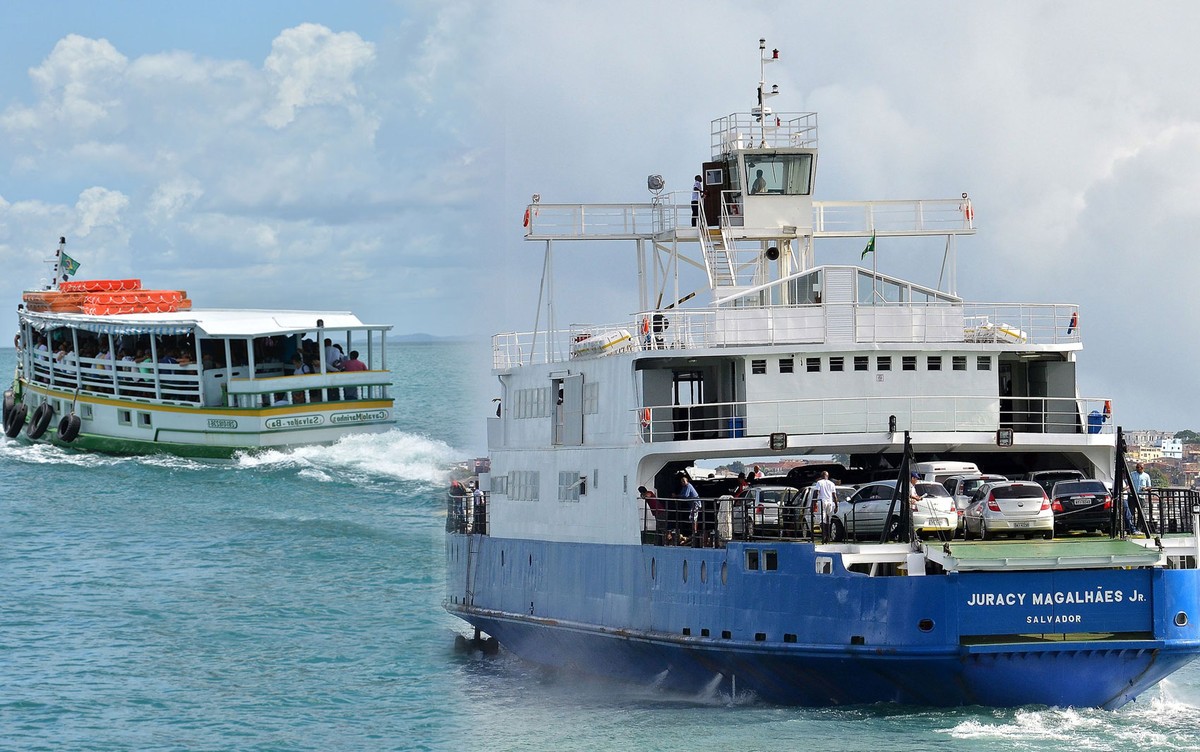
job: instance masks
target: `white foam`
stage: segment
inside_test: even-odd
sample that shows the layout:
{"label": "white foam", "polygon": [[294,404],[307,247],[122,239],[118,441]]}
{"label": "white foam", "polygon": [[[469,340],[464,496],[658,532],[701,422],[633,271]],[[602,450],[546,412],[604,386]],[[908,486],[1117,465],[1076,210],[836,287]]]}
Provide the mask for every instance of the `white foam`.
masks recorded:
{"label": "white foam", "polygon": [[445,482],[448,468],[457,456],[456,451],[444,442],[400,431],[348,436],[329,446],[310,446],[242,453],[235,456],[234,465],[241,468],[273,470],[292,469],[307,477],[322,481],[338,480],[347,478],[361,482],[388,480],[403,480],[439,484]]}

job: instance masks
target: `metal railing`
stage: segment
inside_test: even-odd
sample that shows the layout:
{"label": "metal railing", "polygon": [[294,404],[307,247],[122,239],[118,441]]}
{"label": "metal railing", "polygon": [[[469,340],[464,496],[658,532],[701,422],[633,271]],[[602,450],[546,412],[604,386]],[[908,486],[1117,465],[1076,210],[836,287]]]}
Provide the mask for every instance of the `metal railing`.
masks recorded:
{"label": "metal railing", "polygon": [[813,234],[819,237],[859,237],[873,232],[880,236],[907,235],[970,234],[974,232],[974,212],[971,199],[955,199],[880,200],[866,201],[821,201],[813,203]]}
{"label": "metal railing", "polygon": [[490,499],[490,494],[486,492],[468,493],[457,494],[452,492],[447,495],[447,512],[446,531],[454,533],[487,535],[488,527],[487,519]]}
{"label": "metal railing", "polygon": [[[565,330],[498,334],[493,337],[493,366],[502,369],[526,364],[564,362],[572,358],[602,356],[616,352],[786,345],[826,344],[829,308],[822,304],[803,305],[713,308],[641,312],[626,321],[606,324],[576,324]],[[854,342],[885,344],[977,344],[1046,346],[1080,343],[1081,337],[1076,304],[1029,304],[917,302],[913,303],[853,304]],[[579,347],[582,341],[622,332],[630,335],[628,344],[619,348]]]}
{"label": "metal railing", "polygon": [[637,433],[645,443],[762,437],[781,432],[791,435],[820,435],[888,432],[894,416],[897,430],[989,432],[1008,427],[1020,432],[1044,434],[1113,434],[1116,428],[1104,406],[1110,401],[1102,398],[1033,397],[1013,398],[927,395],[908,397],[852,397],[713,403],[689,406],[644,405],[632,411]]}
{"label": "metal railing", "polygon": [[1188,488],[1166,487],[1159,488],[1151,487],[1146,490],[1143,507],[1148,515],[1151,529],[1157,534],[1190,534],[1196,532],[1193,528],[1193,519],[1191,511],[1194,504],[1200,503],[1200,491]]}
{"label": "metal railing", "polygon": [[759,148],[817,148],[817,113],[786,113],[781,112],[767,114],[765,123],[761,117],[751,113],[736,113],[711,121],[711,157],[715,160],[737,150]]}

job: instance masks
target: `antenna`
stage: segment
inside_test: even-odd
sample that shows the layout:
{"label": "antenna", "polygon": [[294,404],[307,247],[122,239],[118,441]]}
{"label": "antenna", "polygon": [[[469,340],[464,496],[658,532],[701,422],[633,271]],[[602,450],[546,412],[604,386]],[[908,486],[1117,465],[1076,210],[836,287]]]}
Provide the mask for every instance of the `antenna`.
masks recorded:
{"label": "antenna", "polygon": [[765,70],[766,64],[779,61],[779,51],[776,47],[768,53],[766,49],[766,39],[761,37],[759,41],[760,57],[760,79],[757,91],[757,107],[752,111],[760,125],[760,148],[766,147],[765,136],[767,118],[771,113],[771,109],[765,106],[765,99],[779,94],[779,85],[772,85],[770,91],[766,90]]}

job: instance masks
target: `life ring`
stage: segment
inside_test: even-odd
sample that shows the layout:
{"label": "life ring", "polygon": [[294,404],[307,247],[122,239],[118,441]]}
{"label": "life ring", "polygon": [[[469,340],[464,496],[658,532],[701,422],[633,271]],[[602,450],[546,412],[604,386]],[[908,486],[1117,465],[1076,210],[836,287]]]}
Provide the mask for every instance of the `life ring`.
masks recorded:
{"label": "life ring", "polygon": [[10,412],[4,425],[4,433],[9,438],[15,438],[24,427],[28,411],[27,407],[24,403],[16,404]]}
{"label": "life ring", "polygon": [[649,428],[651,425],[651,408],[644,408],[642,412],[641,423],[643,428]]}
{"label": "life ring", "polygon": [[69,444],[79,435],[81,424],[80,417],[72,412],[62,418],[58,426],[58,439]]}
{"label": "life ring", "polygon": [[43,402],[35,409],[26,431],[26,436],[32,440],[37,440],[46,432],[53,417],[54,411],[53,407],[47,402]]}
{"label": "life ring", "polygon": [[644,337],[648,337],[650,330],[650,324],[649,317],[643,317],[641,324],[641,333]]}

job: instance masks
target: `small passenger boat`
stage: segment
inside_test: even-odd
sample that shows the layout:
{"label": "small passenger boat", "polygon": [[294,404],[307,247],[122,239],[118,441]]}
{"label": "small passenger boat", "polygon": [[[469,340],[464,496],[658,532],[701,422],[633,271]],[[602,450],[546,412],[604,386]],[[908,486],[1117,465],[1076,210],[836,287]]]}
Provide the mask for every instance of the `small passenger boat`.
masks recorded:
{"label": "small passenger boat", "polygon": [[227,457],[238,451],[333,442],[349,434],[386,431],[392,426],[391,374],[386,365],[386,334],[391,325],[365,324],[350,312],[194,309],[185,291],[144,288],[138,279],[66,281],[55,262],[55,284],[25,292],[18,308],[17,366],[13,387],[4,394],[3,428],[5,436],[120,454],[166,453],[200,457]]}

